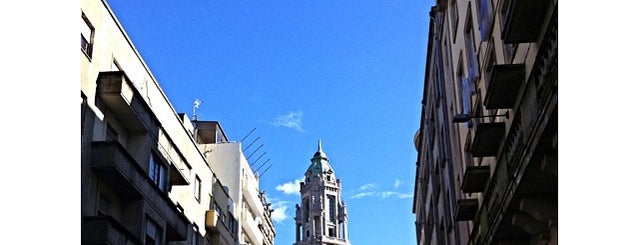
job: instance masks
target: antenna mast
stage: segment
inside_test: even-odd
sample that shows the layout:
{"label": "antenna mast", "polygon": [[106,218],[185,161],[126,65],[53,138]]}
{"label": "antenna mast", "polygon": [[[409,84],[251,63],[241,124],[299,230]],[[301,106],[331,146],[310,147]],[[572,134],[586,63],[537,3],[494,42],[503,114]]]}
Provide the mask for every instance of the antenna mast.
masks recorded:
{"label": "antenna mast", "polygon": [[203,103],[202,101],[196,98],[193,103],[193,120],[196,121],[199,119],[196,113],[196,109],[198,109],[201,103]]}

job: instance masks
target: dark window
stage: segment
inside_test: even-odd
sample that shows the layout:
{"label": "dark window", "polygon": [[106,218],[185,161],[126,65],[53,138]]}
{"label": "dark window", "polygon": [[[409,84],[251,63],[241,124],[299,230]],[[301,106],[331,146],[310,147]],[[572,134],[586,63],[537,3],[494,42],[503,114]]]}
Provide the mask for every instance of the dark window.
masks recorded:
{"label": "dark window", "polygon": [[471,82],[475,82],[475,78],[477,78],[479,74],[478,64],[477,60],[476,49],[476,42],[474,32],[472,17],[471,6],[470,1],[468,4],[467,18],[464,31],[465,46],[467,62],[468,72],[468,78],[471,79]]}
{"label": "dark window", "polygon": [[476,5],[478,9],[478,20],[480,33],[481,41],[487,41],[490,34],[489,31],[491,30],[490,21],[492,17],[492,13],[493,9],[492,7],[491,0],[476,0]]}
{"label": "dark window", "polygon": [[456,1],[458,0],[453,0],[451,1],[450,10],[451,28],[451,29],[453,36],[453,43],[455,43],[456,34],[457,30],[458,22],[458,16],[457,5]]}
{"label": "dark window", "polygon": [[160,245],[161,243],[162,235],[161,228],[154,222],[149,218],[147,218],[146,231],[145,241],[145,245]]}
{"label": "dark window", "polygon": [[[503,45],[503,50],[504,64],[510,64],[512,61],[513,56],[516,44],[509,44],[503,43],[503,39],[502,41]],[[509,4],[510,4],[508,0],[503,0],[502,3],[500,10],[500,21],[502,31],[504,28],[504,24],[506,20],[508,13],[508,8]]]}
{"label": "dark window", "polygon": [[305,198],[303,202],[303,215],[304,221],[308,221],[309,219],[309,199],[307,198]]}
{"label": "dark window", "polygon": [[81,48],[84,53],[90,58],[91,58],[92,54],[93,43],[94,29],[93,27],[84,13],[82,13],[81,30]]}
{"label": "dark window", "polygon": [[335,222],[336,220],[336,200],[335,196],[332,195],[328,195],[329,205],[329,215],[330,221]]}
{"label": "dark window", "polygon": [[83,92],[82,94],[81,92],[82,103],[81,101],[81,133],[83,136],[84,132],[84,126],[86,114],[87,109],[88,105],[87,104],[87,99]]}
{"label": "dark window", "polygon": [[166,190],[166,181],[167,167],[154,155],[156,154],[151,154],[149,166],[149,175],[155,184],[159,187],[161,191],[165,192]]}

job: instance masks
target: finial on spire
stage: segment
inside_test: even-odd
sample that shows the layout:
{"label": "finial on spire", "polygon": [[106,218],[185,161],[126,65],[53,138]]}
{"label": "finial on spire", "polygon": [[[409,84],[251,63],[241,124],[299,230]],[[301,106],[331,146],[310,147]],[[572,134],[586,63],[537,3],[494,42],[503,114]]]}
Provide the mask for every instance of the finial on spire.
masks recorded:
{"label": "finial on spire", "polygon": [[322,152],[321,141],[321,139],[318,139],[318,150],[316,151],[321,152]]}

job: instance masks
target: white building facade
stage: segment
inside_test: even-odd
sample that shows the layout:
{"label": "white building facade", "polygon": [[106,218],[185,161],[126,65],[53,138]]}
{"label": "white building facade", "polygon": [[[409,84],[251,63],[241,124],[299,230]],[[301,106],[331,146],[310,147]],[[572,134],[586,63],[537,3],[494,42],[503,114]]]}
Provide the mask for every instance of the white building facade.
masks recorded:
{"label": "white building facade", "polygon": [[220,181],[225,184],[231,199],[236,201],[229,203],[229,209],[234,217],[229,217],[229,219],[233,219],[238,229],[233,230],[234,234],[238,239],[239,244],[254,245],[273,244],[275,234],[275,230],[271,218],[271,214],[262,192],[259,189],[259,179],[252,170],[243,153],[241,143],[235,142],[229,142],[217,122],[196,122],[196,130],[210,130],[215,136],[213,141],[206,144],[201,144],[199,149],[207,155],[207,160],[214,163],[211,167]]}

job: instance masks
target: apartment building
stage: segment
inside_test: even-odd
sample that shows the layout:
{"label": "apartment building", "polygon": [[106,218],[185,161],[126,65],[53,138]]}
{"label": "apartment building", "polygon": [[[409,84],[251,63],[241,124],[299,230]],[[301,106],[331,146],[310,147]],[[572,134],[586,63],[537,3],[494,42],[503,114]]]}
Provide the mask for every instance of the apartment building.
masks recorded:
{"label": "apartment building", "polygon": [[238,238],[239,244],[254,245],[273,244],[275,234],[275,230],[271,218],[270,204],[266,202],[264,194],[259,188],[259,179],[256,173],[252,169],[243,153],[241,142],[237,142],[229,141],[224,132],[220,124],[216,121],[194,121],[196,130],[198,135],[203,135],[203,138],[198,137],[200,151],[204,153],[208,162],[213,163],[211,167],[220,181],[226,184],[230,199],[235,201],[228,204],[230,210],[228,219],[239,228],[232,231],[234,236]]}
{"label": "apartment building", "polygon": [[226,184],[217,177],[212,166],[221,164],[207,159],[206,152],[200,151],[200,145],[217,136],[183,114],[177,113],[105,0],[81,0],[79,13],[81,28],[80,71],[81,89],[81,212],[82,244],[212,244],[235,245],[241,241],[237,231],[241,229],[234,217],[236,200],[244,200],[232,195]]}
{"label": "apartment building", "polygon": [[557,86],[558,82],[557,49],[557,0],[438,0],[431,9],[420,127],[415,136],[415,146],[418,151],[413,211],[416,218],[417,244],[557,244],[557,183],[558,177]]}

